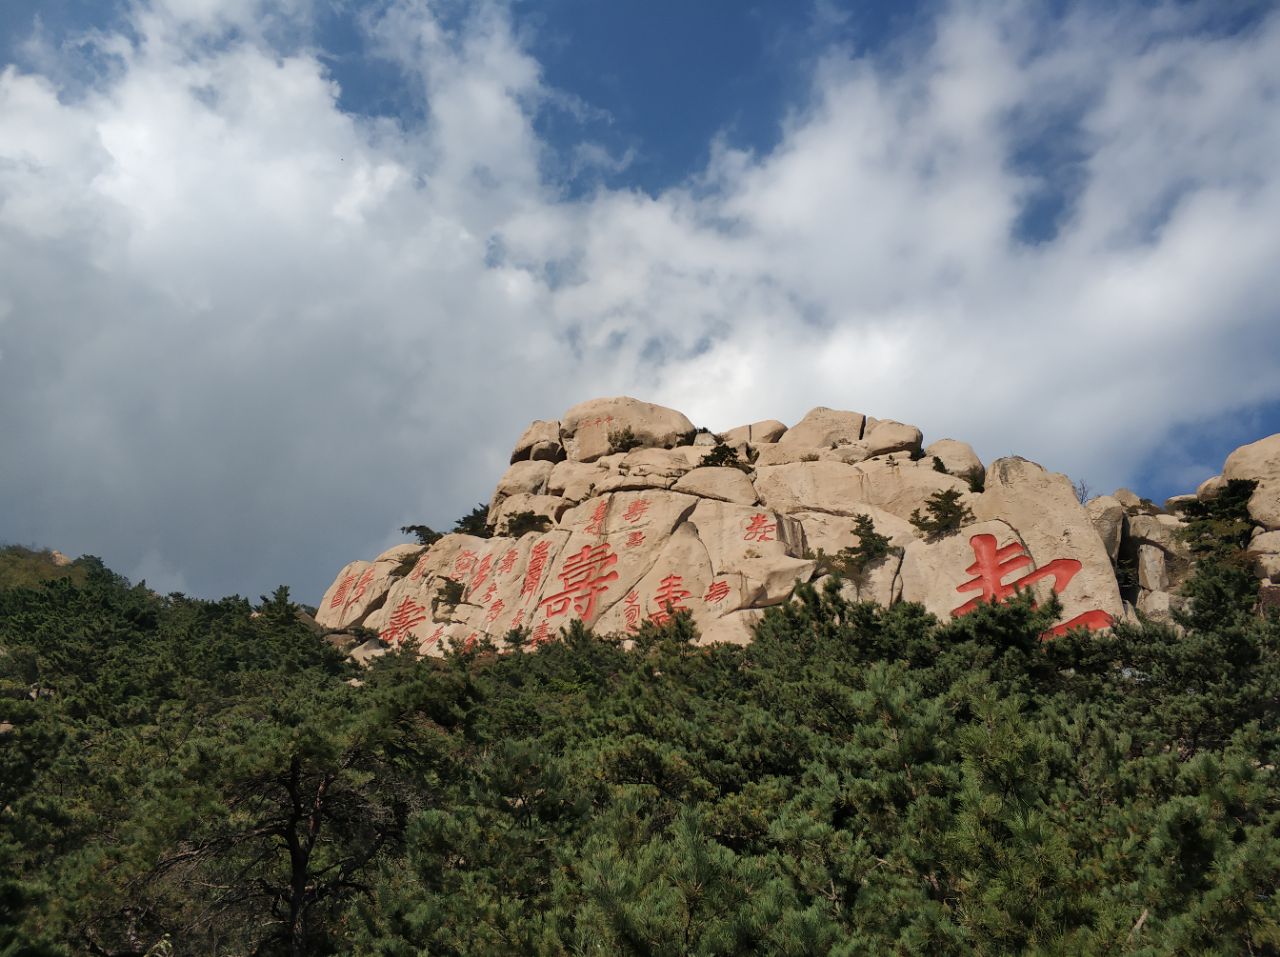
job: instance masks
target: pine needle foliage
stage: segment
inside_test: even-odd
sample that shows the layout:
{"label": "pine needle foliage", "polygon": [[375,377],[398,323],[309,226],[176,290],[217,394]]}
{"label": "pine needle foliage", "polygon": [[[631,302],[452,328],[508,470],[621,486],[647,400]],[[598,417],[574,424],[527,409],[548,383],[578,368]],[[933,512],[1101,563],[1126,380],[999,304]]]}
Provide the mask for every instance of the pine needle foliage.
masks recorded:
{"label": "pine needle foliage", "polygon": [[285,589],[253,608],[240,597],[211,602],[154,594],[98,567],[86,578],[0,592],[0,954],[534,954],[538,955],[935,954],[1273,954],[1280,948],[1280,623],[1240,605],[1182,629],[1119,625],[1112,632],[1039,640],[1058,609],[1022,598],[941,624],[916,604],[882,608],[807,587],[763,618],[754,644],[701,646],[687,613],[624,638],[594,635],[575,623],[552,641],[501,654],[487,641],[434,660],[394,652],[360,674],[296,620]]}

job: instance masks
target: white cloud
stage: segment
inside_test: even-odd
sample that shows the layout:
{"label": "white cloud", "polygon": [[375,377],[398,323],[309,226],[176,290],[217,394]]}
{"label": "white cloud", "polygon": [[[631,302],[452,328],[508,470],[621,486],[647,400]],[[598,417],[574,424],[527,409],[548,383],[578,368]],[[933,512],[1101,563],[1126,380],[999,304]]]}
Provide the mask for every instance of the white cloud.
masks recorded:
{"label": "white cloud", "polygon": [[[0,75],[0,475],[0,536],[98,553],[124,572],[189,583],[196,591],[261,593],[287,579],[313,602],[339,564],[383,546],[403,521],[445,522],[488,493],[520,428],[590,395],[628,392],[673,405],[713,428],[763,416],[795,419],[813,404],[850,407],[972,440],[988,455],[1017,451],[1106,487],[1127,479],[1171,428],[1280,396],[1280,233],[1279,17],[1239,36],[1196,31],[1201,8],[1163,7],[1140,19],[1089,11],[1047,25],[1015,5],[959,3],[883,61],[828,51],[774,151],[758,156],[717,143],[709,167],[657,196],[609,188],[567,199],[546,171],[557,162],[618,165],[595,145],[543,143],[532,122],[540,108],[562,109],[569,92],[549,90],[499,4],[478,4],[460,26],[437,19],[430,4],[403,0],[369,23],[380,48],[418,89],[422,123],[349,116],[321,59],[297,39],[308,20],[306,5],[170,0],[132,8],[136,43],[115,34],[91,39],[113,59],[91,87],[68,91],[62,69],[83,45],[43,49],[39,75],[10,68]],[[1061,188],[1069,201],[1058,231],[1034,245],[1016,238],[1028,197]],[[1071,158],[1066,167],[1018,162],[1046,130]]]}

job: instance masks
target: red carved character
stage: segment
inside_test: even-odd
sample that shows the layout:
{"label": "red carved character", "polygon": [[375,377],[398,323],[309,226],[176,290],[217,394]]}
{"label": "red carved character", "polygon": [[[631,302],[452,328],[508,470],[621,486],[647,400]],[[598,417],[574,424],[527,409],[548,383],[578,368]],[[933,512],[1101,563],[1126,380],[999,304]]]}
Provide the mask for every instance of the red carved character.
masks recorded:
{"label": "red carved character", "polygon": [[691,593],[682,587],[682,577],[677,575],[670,575],[662,579],[653,601],[658,605],[658,609],[649,615],[650,620],[660,625],[670,620],[674,612],[684,610],[683,599],[690,597]]}
{"label": "red carved character", "polygon": [[637,531],[633,531],[628,536],[625,542],[625,547],[636,547],[642,545],[645,540],[645,536],[643,532]]}
{"label": "red carved character", "polygon": [[418,604],[409,597],[405,597],[393,612],[386,626],[379,633],[380,638],[392,646],[397,646],[401,644],[408,638],[413,627],[426,620],[426,607]]}
{"label": "red carved character", "polygon": [[550,640],[549,623],[545,618],[534,630],[530,636],[529,641],[530,645],[537,646]]}
{"label": "red carved character", "polygon": [[420,580],[425,573],[426,566],[428,562],[428,556],[424,554],[415,564],[408,577],[411,582],[416,582]]}
{"label": "red carved character", "polygon": [[475,568],[478,560],[478,554],[471,550],[467,549],[461,552],[455,560],[453,573],[450,577],[457,581],[461,581],[470,572]]}
{"label": "red carved character", "polygon": [[355,587],[355,591],[350,600],[352,602],[358,602],[363,596],[374,576],[374,570],[371,566],[361,577]]}
{"label": "red carved character", "polygon": [[500,599],[493,603],[485,617],[485,622],[491,624],[496,621],[501,614],[504,607],[504,601]]}
{"label": "red carved character", "polygon": [[550,543],[546,541],[540,541],[532,548],[528,567],[521,587],[521,598],[535,593],[540,585],[542,576],[549,554]]}
{"label": "red carved character", "polygon": [[592,535],[597,535],[602,534],[602,527],[608,509],[609,501],[607,498],[601,500],[594,510],[587,524],[584,528],[585,534]]}
{"label": "red carved character", "polygon": [[518,558],[518,553],[516,549],[512,548],[507,551],[502,557],[499,563],[497,570],[499,574],[505,575],[510,573],[514,567]]}
{"label": "red carved character", "polygon": [[632,632],[638,631],[642,612],[639,603],[639,596],[637,592],[632,591],[624,598],[624,616],[626,623],[627,631]]}
{"label": "red carved character", "polygon": [[485,605],[494,598],[498,586],[496,582],[490,582],[490,583],[484,594],[480,597],[480,604]]}
{"label": "red carved character", "polygon": [[775,540],[771,537],[776,531],[776,523],[769,522],[767,514],[757,513],[750,520],[743,537],[744,541],[767,542]]}
{"label": "red carved character", "polygon": [[592,618],[598,596],[607,590],[609,582],[618,578],[618,572],[609,570],[617,561],[617,556],[613,554],[608,542],[593,546],[588,545],[567,559],[558,575],[563,583],[563,590],[544,599],[540,604],[546,606],[548,617],[567,613],[570,603],[585,622]]}
{"label": "red carved character", "polygon": [[470,587],[473,592],[479,588],[487,578],[491,570],[492,562],[492,556],[486,555],[480,563],[475,572],[470,583]]}
{"label": "red carved character", "polygon": [[728,581],[716,581],[711,584],[703,599],[705,603],[710,604],[718,603],[727,597],[730,591],[730,587]]}
{"label": "red carved character", "polygon": [[345,604],[348,595],[356,576],[352,573],[343,578],[338,587],[329,604],[329,608],[335,608]]}
{"label": "red carved character", "polygon": [[641,498],[632,501],[625,510],[622,517],[625,522],[632,523],[636,522],[644,516],[650,506],[649,500]]}
{"label": "red carved character", "polygon": [[421,643],[423,648],[436,643],[441,640],[444,632],[445,626],[441,625],[428,637]]}
{"label": "red carved character", "polygon": [[521,626],[525,613],[524,607],[517,610],[511,625],[512,628],[518,628]]}
{"label": "red carved character", "polygon": [[[981,602],[999,602],[1044,579],[1051,578],[1053,591],[1060,594],[1081,569],[1081,562],[1075,559],[1058,558],[1024,574],[1008,584],[1004,584],[1005,577],[1033,563],[1020,541],[998,548],[995,536],[986,533],[971,536],[970,542],[976,561],[965,570],[975,577],[956,587],[957,592],[977,591],[977,595],[951,611],[952,616],[960,616],[975,610]],[[1044,637],[1060,635],[1075,627],[1104,628],[1112,624],[1112,617],[1104,611],[1095,610],[1084,613],[1045,633]]]}

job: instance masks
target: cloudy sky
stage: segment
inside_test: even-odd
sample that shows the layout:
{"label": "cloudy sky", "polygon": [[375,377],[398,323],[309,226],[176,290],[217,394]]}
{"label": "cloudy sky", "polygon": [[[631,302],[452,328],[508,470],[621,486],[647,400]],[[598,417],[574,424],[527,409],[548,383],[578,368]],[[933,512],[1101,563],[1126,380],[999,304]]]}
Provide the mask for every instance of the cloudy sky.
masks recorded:
{"label": "cloudy sky", "polygon": [[1195,487],[1237,445],[1280,430],[1280,15],[1270,3],[948,3],[686,0],[378,0],[8,0],[0,6],[0,540],[90,554],[161,591],[257,596],[284,582],[313,604],[342,563],[386,548],[409,521],[444,527],[490,493],[523,426],[595,395],[628,394],[675,407],[712,430],[766,417],[794,421],[815,404],[853,409],[970,441],[986,459],[1017,452],[1106,491],[1124,483],[1156,498]]}

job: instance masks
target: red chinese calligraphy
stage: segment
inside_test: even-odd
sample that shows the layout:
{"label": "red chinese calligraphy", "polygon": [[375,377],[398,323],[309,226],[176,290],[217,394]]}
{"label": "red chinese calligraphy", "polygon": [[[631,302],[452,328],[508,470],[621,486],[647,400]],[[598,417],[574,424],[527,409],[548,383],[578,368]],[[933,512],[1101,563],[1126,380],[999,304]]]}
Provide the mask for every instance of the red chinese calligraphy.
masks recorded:
{"label": "red chinese calligraphy", "polygon": [[486,555],[480,563],[471,579],[470,588],[474,591],[480,587],[488,577],[491,570],[492,562],[492,556]]}
{"label": "red chinese calligraphy", "polygon": [[624,598],[624,615],[627,631],[632,632],[638,631],[642,612],[639,602],[639,596],[637,592],[632,591]]}
{"label": "red chinese calligraphy", "polygon": [[532,549],[528,566],[521,588],[521,597],[525,597],[536,592],[541,583],[541,578],[549,555],[550,543],[546,541],[540,541]]}
{"label": "red chinese calligraphy", "polygon": [[409,597],[405,597],[392,613],[386,625],[379,633],[379,637],[390,645],[395,646],[401,645],[410,635],[412,628],[426,620],[426,607],[415,602]]}
{"label": "red chinese calligraphy", "polygon": [[517,628],[521,627],[525,613],[524,607],[517,610],[511,625],[512,628]]}
{"label": "red chinese calligraphy", "polygon": [[625,542],[625,547],[637,547],[643,544],[645,540],[645,536],[643,532],[635,531],[629,534]]}
{"label": "red chinese calligraphy", "polygon": [[415,564],[408,577],[410,581],[415,582],[420,580],[424,576],[428,560],[428,556],[424,554]]}
{"label": "red chinese calligraphy", "polygon": [[489,586],[480,599],[480,604],[486,604],[494,598],[497,588],[497,582],[490,582]]}
{"label": "red chinese calligraphy", "polygon": [[329,608],[335,608],[345,604],[348,594],[357,576],[353,573],[344,577],[340,583],[329,604]]}
{"label": "red chinese calligraphy", "polygon": [[[951,611],[954,617],[974,611],[981,602],[999,602],[1044,579],[1052,579],[1052,590],[1060,594],[1081,569],[1081,562],[1075,559],[1058,558],[1026,573],[1006,585],[1004,578],[1032,564],[1032,559],[1019,541],[998,548],[996,538],[989,533],[971,536],[970,545],[977,560],[965,570],[975,577],[956,587],[957,592],[979,592],[976,596]],[[1103,610],[1085,612],[1047,632],[1042,637],[1058,636],[1075,627],[1097,629],[1112,625],[1112,617]]]}
{"label": "red chinese calligraphy", "polygon": [[549,623],[545,618],[534,630],[530,636],[529,641],[530,645],[537,646],[550,640]]}
{"label": "red chinese calligraphy", "polygon": [[485,617],[485,622],[491,624],[496,621],[501,614],[504,607],[504,601],[500,599],[493,603]]}
{"label": "red chinese calligraphy", "polygon": [[444,632],[445,626],[441,625],[429,636],[421,642],[421,647],[427,647],[440,641]]}
{"label": "red chinese calligraphy", "polygon": [[631,523],[635,522],[644,517],[650,506],[649,500],[643,498],[639,498],[632,501],[623,513],[623,517],[624,521]]}
{"label": "red chinese calligraphy", "polygon": [[450,577],[457,581],[461,581],[470,572],[476,567],[478,560],[478,554],[471,550],[465,548],[454,561],[453,572]]}
{"label": "red chinese calligraphy", "polygon": [[588,545],[567,559],[559,575],[563,583],[561,591],[544,599],[540,604],[547,607],[547,617],[566,613],[571,603],[574,609],[585,621],[589,621],[593,614],[598,596],[607,590],[609,582],[618,578],[618,572],[609,569],[618,561],[607,542],[595,546]]}
{"label": "red chinese calligraphy", "polygon": [[351,597],[350,602],[358,602],[363,596],[374,576],[374,570],[371,566],[361,577],[356,585],[354,594]]}
{"label": "red chinese calligraphy", "polygon": [[750,520],[743,536],[744,541],[766,542],[775,540],[771,537],[776,531],[776,523],[769,522],[767,514],[757,513]]}
{"label": "red chinese calligraphy", "polygon": [[691,593],[682,586],[682,576],[674,575],[669,575],[662,579],[653,601],[658,605],[658,609],[649,615],[650,620],[660,625],[669,621],[673,613],[680,610],[684,610],[683,599],[690,597]]}
{"label": "red chinese calligraphy", "polygon": [[703,598],[704,602],[708,604],[714,604],[718,603],[727,597],[730,591],[730,587],[728,581],[716,581],[711,584]]}
{"label": "red chinese calligraphy", "polygon": [[608,509],[609,499],[606,498],[601,500],[594,510],[587,524],[584,528],[585,534],[592,535],[597,535],[602,534],[603,524]]}
{"label": "red chinese calligraphy", "polygon": [[512,548],[507,551],[502,557],[497,568],[498,574],[506,575],[510,573],[514,567],[518,558],[518,553],[516,549]]}

